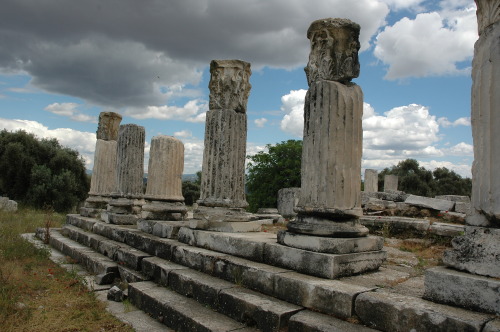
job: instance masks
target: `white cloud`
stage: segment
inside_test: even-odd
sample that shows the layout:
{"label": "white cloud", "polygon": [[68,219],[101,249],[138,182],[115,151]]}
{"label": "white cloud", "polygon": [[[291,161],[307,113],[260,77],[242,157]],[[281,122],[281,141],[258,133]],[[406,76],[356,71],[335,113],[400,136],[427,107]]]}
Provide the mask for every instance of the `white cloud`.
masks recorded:
{"label": "white cloud", "polygon": [[454,163],[447,161],[440,161],[432,160],[427,162],[425,161],[421,161],[419,162],[420,166],[421,166],[432,171],[436,169],[436,168],[445,167],[450,170],[452,170],[463,177],[466,177],[471,178],[472,175],[471,170],[471,165],[463,163],[459,164]]}
{"label": "white cloud", "polygon": [[382,0],[382,2],[383,2],[390,6],[390,8],[395,10],[412,9],[416,9],[414,10],[421,8],[420,4],[421,5],[425,0]]}
{"label": "white cloud", "polygon": [[174,132],[173,136],[177,137],[178,138],[188,138],[193,136],[191,131],[187,130],[181,130],[183,131]]}
{"label": "white cloud", "polygon": [[67,117],[73,120],[81,122],[86,122],[97,123],[97,119],[95,117],[83,114],[76,108],[80,105],[76,103],[52,103],[44,108],[44,110],[48,111],[54,114]]}
{"label": "white cloud", "polygon": [[304,103],[305,97],[307,90],[301,89],[299,90],[291,90],[289,94],[282,96],[281,101],[282,103],[281,110],[286,113],[281,121],[280,128],[285,132],[289,133],[294,136],[301,138],[303,137],[303,125],[304,121],[303,116]]}
{"label": "white cloud", "polygon": [[415,19],[403,18],[392,26],[387,26],[376,38],[374,55],[389,67],[385,78],[392,80],[410,77],[420,77],[446,75],[466,74],[470,73],[470,67],[462,68],[457,64],[471,59],[473,54],[473,46],[477,36],[477,26],[475,12],[475,7],[472,2],[468,1],[467,6],[459,8],[455,6],[446,7],[442,11],[418,14]]}
{"label": "white cloud", "polygon": [[443,117],[442,117],[437,120],[438,124],[445,128],[449,127],[464,126],[471,126],[471,118],[469,117],[462,117],[452,122],[447,119],[449,118]]}
{"label": "white cloud", "polygon": [[262,128],[263,128],[265,124],[268,120],[265,118],[258,118],[260,119],[255,119],[254,122],[257,127]]}
{"label": "white cloud", "polygon": [[468,144],[464,142],[461,142],[449,148],[445,149],[443,149],[443,151],[446,155],[459,156],[473,156],[473,145]]}
{"label": "white cloud", "polygon": [[83,132],[68,128],[62,128],[50,129],[39,122],[26,120],[14,119],[6,119],[0,118],[0,128],[10,131],[24,130],[25,131],[33,134],[40,138],[55,138],[59,141],[61,145],[76,149],[84,159],[88,169],[92,168],[93,162],[93,154],[95,150],[96,138],[96,133]]}
{"label": "white cloud", "polygon": [[145,108],[127,108],[124,112],[125,115],[138,119],[148,119],[173,120],[180,120],[190,122],[203,122],[205,118],[205,114],[208,109],[208,105],[206,101],[197,99],[188,101],[183,107],[165,105],[161,106],[148,106]]}

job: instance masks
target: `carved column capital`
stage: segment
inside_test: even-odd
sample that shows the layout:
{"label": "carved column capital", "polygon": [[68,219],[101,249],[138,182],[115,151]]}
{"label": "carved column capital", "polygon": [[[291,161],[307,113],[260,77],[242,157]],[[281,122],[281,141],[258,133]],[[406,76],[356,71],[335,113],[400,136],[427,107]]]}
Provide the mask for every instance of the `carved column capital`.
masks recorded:
{"label": "carved column capital", "polygon": [[478,32],[480,36],[484,30],[489,26],[499,21],[500,19],[500,0],[475,0],[477,6],[477,10]]}
{"label": "carved column capital", "polygon": [[113,140],[117,141],[118,137],[118,132],[120,124],[122,117],[120,114],[113,112],[100,112],[99,117],[98,128],[96,133],[97,135],[97,139],[101,139],[106,141]]}
{"label": "carved column capital", "polygon": [[221,109],[233,110],[240,113],[246,113],[247,103],[251,87],[249,80],[251,74],[250,63],[239,60],[212,60],[210,66],[211,78],[209,84],[210,93],[209,100],[209,106],[210,110]]}
{"label": "carved column capital", "polygon": [[349,82],[354,78],[359,76],[360,66],[358,57],[358,53],[360,46],[359,40],[360,26],[348,19],[330,18],[313,21],[307,32],[307,38],[310,39],[311,49],[308,63],[305,70],[309,86],[314,82],[321,80],[337,81],[343,83]]}

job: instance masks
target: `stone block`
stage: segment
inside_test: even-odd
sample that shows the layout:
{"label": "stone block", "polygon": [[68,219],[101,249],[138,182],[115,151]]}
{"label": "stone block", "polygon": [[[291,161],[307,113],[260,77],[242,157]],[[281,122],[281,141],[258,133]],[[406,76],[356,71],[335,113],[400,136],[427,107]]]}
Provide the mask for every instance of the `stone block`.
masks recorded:
{"label": "stone block", "polygon": [[150,220],[140,219],[137,223],[137,228],[142,231],[163,238],[176,239],[179,230],[181,226],[185,226],[188,224],[185,222],[168,221],[158,220]]}
{"label": "stone block", "polygon": [[150,278],[145,276],[141,272],[133,270],[124,266],[119,265],[118,267],[120,278],[123,282],[131,283],[132,282],[138,282],[150,280]]}
{"label": "stone block", "polygon": [[82,217],[82,216],[75,214],[68,214],[66,217],[66,223],[88,231],[92,231],[92,229],[95,223],[100,221],[95,219],[91,218]]}
{"label": "stone block", "polygon": [[288,331],[332,332],[375,332],[376,330],[357,324],[353,324],[334,317],[307,310],[303,310],[295,314],[289,319]]}
{"label": "stone block", "polygon": [[283,188],[278,191],[277,205],[278,213],[285,218],[292,218],[296,216],[294,209],[297,205],[299,198],[300,188]]}
{"label": "stone block", "polygon": [[453,249],[445,251],[443,255],[443,260],[444,264],[459,270],[463,270],[472,273],[491,277],[500,278],[500,229],[496,228],[487,228],[470,226],[466,226],[464,236],[456,237],[452,240]]}
{"label": "stone block", "polygon": [[107,293],[107,299],[116,302],[122,302],[124,299],[124,294],[122,290],[116,286],[114,286],[110,288]]}
{"label": "stone block", "polygon": [[211,222],[245,222],[257,220],[259,218],[255,215],[247,212],[241,208],[236,208],[203,206],[199,206],[198,209],[194,210],[193,215],[193,219],[199,219]]}
{"label": "stone block", "polygon": [[166,286],[168,285],[168,276],[171,271],[176,270],[188,269],[188,267],[181,265],[156,257],[149,257],[143,259],[141,263],[141,272],[148,278],[161,285]]}
{"label": "stone block", "polygon": [[483,332],[500,332],[500,319],[497,318],[497,319],[491,321],[487,323],[482,331]]}
{"label": "stone block", "polygon": [[215,276],[250,289],[256,290],[264,294],[271,295],[275,295],[275,277],[285,272],[290,272],[290,270],[280,268],[269,265],[251,261],[229,255],[218,258],[215,264],[214,276]]}
{"label": "stone block", "polygon": [[369,211],[382,211],[385,209],[385,205],[383,200],[375,198],[368,198],[367,202],[365,203],[364,208],[365,209]]}
{"label": "stone block", "polygon": [[470,203],[471,201],[469,196],[453,195],[438,195],[433,198],[447,200],[455,202]]}
{"label": "stone block", "polygon": [[357,315],[363,323],[378,330],[389,331],[480,331],[485,323],[491,319],[491,316],[435,303],[414,297],[380,291],[375,292],[368,292],[360,294],[356,299],[355,304],[355,311]]}
{"label": "stone block", "polygon": [[462,213],[468,215],[470,215],[472,210],[471,203],[469,202],[456,202],[455,204],[454,211],[458,213]]}
{"label": "stone block", "polygon": [[126,266],[136,271],[140,270],[141,266],[141,262],[143,258],[150,257],[147,253],[141,251],[133,248],[126,248],[122,247],[117,250],[116,255],[116,259],[118,263]]}
{"label": "stone block", "polygon": [[409,195],[402,191],[394,190],[384,190],[384,192],[378,192],[376,193],[376,197],[383,200],[397,202],[404,202],[407,198]]}
{"label": "stone block", "polygon": [[274,296],[282,300],[316,311],[346,319],[353,316],[354,300],[359,294],[375,289],[354,285],[336,280],[327,280],[294,272],[287,272],[274,275]]}
{"label": "stone block", "polygon": [[238,321],[247,323],[247,325],[254,326],[263,331],[277,331],[286,327],[290,317],[297,312],[303,309],[302,307],[278,300],[274,298],[260,294],[250,290],[242,288],[232,288],[223,290],[219,294],[219,304],[220,312]]}
{"label": "stone block", "polygon": [[463,235],[466,226],[454,224],[441,223],[435,222],[430,226],[429,231],[430,233],[442,236],[453,237],[461,235]]}
{"label": "stone block", "polygon": [[194,219],[189,221],[189,227],[193,229],[198,229],[217,232],[237,233],[254,232],[259,232],[261,229],[261,223],[257,221],[247,221],[241,222],[233,221],[235,222],[221,221],[214,221],[208,220]]}
{"label": "stone block", "polygon": [[279,214],[278,209],[274,208],[259,208],[257,212],[257,214]]}
{"label": "stone block", "polygon": [[204,305],[207,305],[215,309],[219,307],[219,294],[222,290],[237,287],[235,284],[207,275],[204,273],[188,269],[180,269],[171,271],[168,276],[168,284],[169,288],[184,296],[195,299],[198,302]]}
{"label": "stone block", "polygon": [[426,233],[430,225],[430,221],[423,219],[419,219],[403,217],[381,216],[362,216],[360,219],[360,223],[365,226],[372,228],[378,229],[383,228],[385,224],[391,232],[395,232],[414,231],[421,233]]}
{"label": "stone block", "polygon": [[6,212],[14,212],[18,210],[18,205],[16,201],[12,200],[7,200],[3,205],[2,210]]}
{"label": "stone block", "polygon": [[102,214],[107,214],[107,223],[119,225],[136,225],[136,224],[140,217],[138,215],[132,214],[120,214],[116,213],[106,212]]}
{"label": "stone block", "polygon": [[364,184],[364,191],[367,192],[378,192],[378,171],[373,169],[365,169]]}
{"label": "stone block", "polygon": [[298,234],[284,231],[279,231],[277,235],[277,242],[283,245],[316,252],[335,254],[342,254],[381,250],[383,248],[384,240],[382,237],[372,236],[353,238],[334,238],[314,236]]}
{"label": "stone block", "polygon": [[188,267],[208,274],[213,275],[216,269],[216,263],[220,258],[226,256],[223,253],[219,253],[204,249],[187,246],[177,246],[174,250],[172,260],[174,262]]}
{"label": "stone block", "polygon": [[442,303],[463,307],[470,310],[500,314],[500,280],[495,279],[458,271],[449,268],[441,267],[426,270],[425,281],[425,298],[432,301]]}
{"label": "stone block", "polygon": [[345,254],[327,254],[314,252],[285,246],[275,243],[266,243],[265,250],[266,250],[265,263],[291,269],[298,272],[325,278],[332,279],[378,269],[386,258],[386,251],[380,251]]}
{"label": "stone block", "polygon": [[447,200],[431,198],[420,196],[414,195],[410,195],[405,201],[405,203],[410,205],[441,211],[452,211],[455,204],[455,202]]}
{"label": "stone block", "polygon": [[265,252],[264,245],[268,242],[275,242],[275,235],[264,233],[226,233],[212,232],[200,230],[194,230],[186,227],[182,227],[179,232],[178,237],[178,241],[184,243],[208,249],[249,259],[254,261],[261,262],[263,261]]}
{"label": "stone block", "polygon": [[129,298],[132,304],[146,312],[152,317],[162,322],[177,331],[213,331],[228,332],[242,329],[246,326],[229,318],[206,307],[192,299],[187,298],[163,287],[158,286],[151,282],[129,283]]}

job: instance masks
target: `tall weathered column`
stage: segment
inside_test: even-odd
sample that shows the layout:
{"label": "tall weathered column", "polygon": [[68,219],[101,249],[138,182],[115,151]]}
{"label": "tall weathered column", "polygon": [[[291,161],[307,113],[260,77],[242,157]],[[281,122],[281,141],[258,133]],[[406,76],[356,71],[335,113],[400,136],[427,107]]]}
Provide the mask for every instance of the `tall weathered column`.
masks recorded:
{"label": "tall weathered column", "polygon": [[[281,232],[277,239],[281,244],[313,251],[322,251],[326,243],[338,245],[341,241],[354,243],[344,238],[356,238],[357,245],[346,252],[333,250],[328,252],[351,255],[347,260],[356,261],[345,269],[339,267],[337,277],[377,269],[385,258],[385,253],[380,251],[384,240],[376,237],[367,237],[368,229],[360,224],[358,218],[362,215],[360,191],[361,177],[363,92],[359,86],[350,81],[359,75],[359,63],[358,58],[360,26],[348,19],[330,19],[314,20],[307,32],[311,45],[309,61],[305,69],[309,86],[304,107],[304,130],[300,198],[295,210],[298,214],[296,220],[288,224],[288,232]],[[315,247],[311,243],[324,243]],[[363,250],[363,255],[358,253]]]}
{"label": "tall weathered column", "polygon": [[495,172],[495,168],[500,162],[500,137],[498,133],[500,124],[500,0],[476,0],[479,37],[475,44],[472,74],[472,127],[474,150],[474,160],[472,168],[472,214],[466,218],[465,235],[452,239],[453,249],[444,252],[443,261],[449,268],[437,268],[427,272],[425,282],[425,297],[432,300],[467,307],[472,309],[500,314],[500,176]]}
{"label": "tall weathered column", "polygon": [[[209,110],[206,115],[205,142],[201,181],[200,198],[197,202],[199,207],[194,214],[195,219],[213,222],[240,222],[252,219],[244,210],[248,205],[246,201],[244,184],[245,172],[247,123],[246,106],[251,87],[249,80],[251,72],[249,63],[239,60],[213,60],[210,65],[211,78],[209,84],[210,93],[209,102]],[[204,224],[196,223],[193,228],[205,228],[216,230],[217,227],[208,226]],[[252,224],[247,224],[245,230]]]}
{"label": "tall weathered column", "polygon": [[118,134],[118,130],[122,117],[120,114],[112,112],[100,112],[98,127],[96,134],[97,138],[94,159],[94,163],[91,180],[89,196],[80,212],[82,216],[93,217],[99,216],[106,206],[110,199],[110,195],[116,186],[116,150]]}
{"label": "tall weathered column", "polygon": [[184,168],[184,144],[179,140],[170,136],[161,135],[153,137],[151,143],[148,173],[148,181],[145,196],[146,203],[142,209],[142,218],[149,220],[183,220],[187,213],[182,192],[182,176]]}
{"label": "tall weathered column", "polygon": [[109,202],[107,212],[102,214],[102,219],[107,222],[118,224],[135,224],[140,215],[141,207],[144,203],[143,194],[144,160],[145,132],[144,127],[133,124],[120,125],[117,144],[116,175],[116,188],[110,195],[114,198]]}

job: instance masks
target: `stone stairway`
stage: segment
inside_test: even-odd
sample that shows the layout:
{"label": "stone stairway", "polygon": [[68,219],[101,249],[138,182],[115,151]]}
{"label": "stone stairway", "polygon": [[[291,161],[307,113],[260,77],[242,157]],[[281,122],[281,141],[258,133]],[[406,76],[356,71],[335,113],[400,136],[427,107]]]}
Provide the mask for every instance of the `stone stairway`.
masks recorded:
{"label": "stone stairway", "polygon": [[[254,260],[262,250],[255,249],[270,243],[274,246],[273,235],[263,233],[265,240],[258,241],[244,235],[227,235],[228,242],[217,251],[198,247],[172,239],[162,238],[139,230],[134,226],[113,225],[77,215],[68,215],[66,225],[61,229],[52,229],[50,233],[50,245],[82,264],[95,275],[96,282],[101,284],[110,283],[117,278],[127,282],[130,302],[166,325],[179,331],[372,331],[366,325],[384,331],[409,330],[413,328],[417,331],[442,330],[496,331],[490,328],[499,322],[492,316],[429,302],[417,297],[391,293],[376,285],[356,282],[358,277],[331,280],[307,275]],[[197,241],[206,248],[212,246],[200,240],[202,236],[198,234]],[[217,238],[223,233],[204,232]],[[38,236],[43,237],[43,230],[39,230]],[[189,233],[181,229],[180,234]],[[239,237],[244,245],[238,244]]]}

